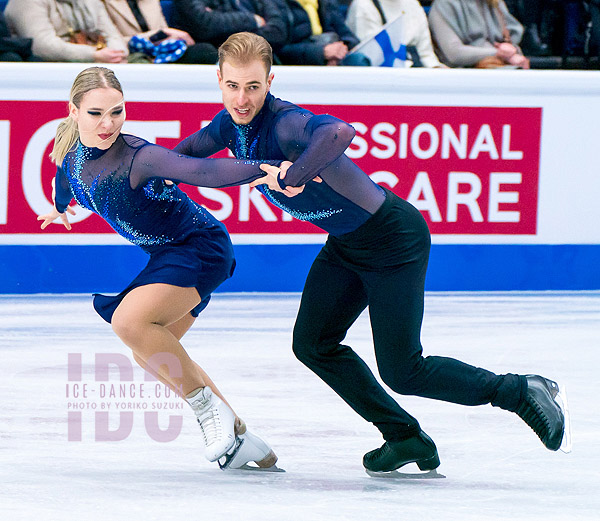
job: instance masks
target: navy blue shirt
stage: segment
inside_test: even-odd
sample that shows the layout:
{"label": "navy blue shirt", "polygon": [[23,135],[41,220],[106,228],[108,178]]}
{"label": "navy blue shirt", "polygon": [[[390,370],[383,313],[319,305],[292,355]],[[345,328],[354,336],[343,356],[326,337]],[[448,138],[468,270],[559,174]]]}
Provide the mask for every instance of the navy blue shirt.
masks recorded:
{"label": "navy blue shirt", "polygon": [[[261,110],[248,125],[236,125],[226,110],[219,112],[208,126],[193,134],[180,143],[174,150],[188,156],[205,157],[227,148],[239,159],[255,159],[288,160],[294,163],[288,170],[281,184],[289,186],[305,186],[303,192],[293,198],[282,193],[273,191],[261,184],[257,187],[269,201],[298,219],[310,222],[336,237],[355,230],[377,211],[385,199],[385,192],[376,184],[344,154],[355,134],[354,127],[330,115],[316,115],[291,103],[276,98],[269,93]],[[311,181],[319,175],[323,182]]]}

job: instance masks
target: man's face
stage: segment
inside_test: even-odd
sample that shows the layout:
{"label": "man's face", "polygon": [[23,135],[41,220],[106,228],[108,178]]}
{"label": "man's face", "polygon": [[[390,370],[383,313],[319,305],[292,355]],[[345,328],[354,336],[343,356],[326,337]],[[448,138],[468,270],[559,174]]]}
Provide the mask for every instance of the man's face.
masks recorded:
{"label": "man's face", "polygon": [[226,60],[222,65],[222,69],[217,71],[219,86],[222,91],[223,102],[226,109],[236,124],[249,124],[261,109],[271,85],[273,74],[268,75],[264,64],[259,59],[245,64],[239,64]]}

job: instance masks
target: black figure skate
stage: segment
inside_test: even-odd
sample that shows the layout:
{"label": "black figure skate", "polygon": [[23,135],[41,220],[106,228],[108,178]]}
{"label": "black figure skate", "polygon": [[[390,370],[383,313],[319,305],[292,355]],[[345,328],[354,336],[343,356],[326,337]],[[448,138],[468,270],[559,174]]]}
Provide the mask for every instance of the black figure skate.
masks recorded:
{"label": "black figure skate", "polygon": [[431,471],[437,468],[440,464],[439,458],[436,446],[428,435],[421,431],[418,435],[401,441],[387,441],[379,448],[365,454],[363,458],[363,464],[368,474],[390,472],[410,463],[416,463],[420,470],[425,471]]}
{"label": "black figure skate", "polygon": [[526,375],[528,387],[525,399],[519,406],[516,412],[534,431],[549,450],[556,451],[560,449],[564,452],[570,452],[571,448],[570,420],[565,388],[553,381],[537,375]]}

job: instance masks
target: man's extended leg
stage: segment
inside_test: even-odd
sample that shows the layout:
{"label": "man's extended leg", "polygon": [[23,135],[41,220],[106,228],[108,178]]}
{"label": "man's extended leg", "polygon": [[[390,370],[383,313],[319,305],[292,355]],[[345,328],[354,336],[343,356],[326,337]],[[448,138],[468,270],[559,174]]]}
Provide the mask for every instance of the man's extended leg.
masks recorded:
{"label": "man's extended leg", "polygon": [[366,420],[373,423],[387,439],[411,436],[421,431],[418,422],[398,405],[381,386],[363,360],[349,347],[341,344],[347,331],[367,305],[367,297],[360,279],[351,271],[328,261],[321,253],[314,263],[307,278],[298,315],[294,329],[293,349],[298,359],[318,375],[359,414]]}

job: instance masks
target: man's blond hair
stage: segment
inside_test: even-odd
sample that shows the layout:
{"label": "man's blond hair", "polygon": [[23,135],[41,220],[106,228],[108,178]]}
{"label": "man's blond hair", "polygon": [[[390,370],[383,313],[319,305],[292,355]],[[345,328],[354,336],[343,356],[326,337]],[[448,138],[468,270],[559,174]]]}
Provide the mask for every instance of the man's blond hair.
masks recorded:
{"label": "man's blond hair", "polygon": [[232,35],[218,48],[218,61],[221,72],[225,61],[229,60],[237,65],[243,65],[256,60],[260,61],[265,65],[267,76],[269,75],[273,64],[273,55],[271,46],[264,38],[256,34],[248,32],[240,32]]}

